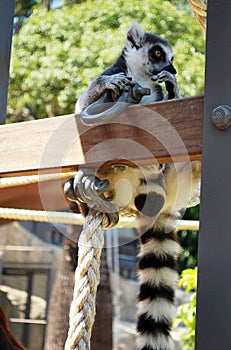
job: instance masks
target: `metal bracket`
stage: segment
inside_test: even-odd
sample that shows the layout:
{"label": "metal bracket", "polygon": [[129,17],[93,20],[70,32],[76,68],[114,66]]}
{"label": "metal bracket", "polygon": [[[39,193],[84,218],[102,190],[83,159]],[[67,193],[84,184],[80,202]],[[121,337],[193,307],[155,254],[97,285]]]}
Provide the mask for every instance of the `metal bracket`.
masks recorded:
{"label": "metal bracket", "polygon": [[113,204],[104,196],[104,192],[106,192],[109,186],[109,182],[107,179],[101,180],[87,170],[79,169],[75,177],[70,179],[65,183],[64,188],[64,192],[69,200],[77,203],[80,202],[85,203],[88,207],[93,209],[96,211],[106,214],[108,218],[109,223],[107,227],[108,228],[112,227],[118,223],[119,219],[119,215],[117,210]]}
{"label": "metal bracket", "polygon": [[117,101],[113,100],[111,91],[107,90],[101,98],[97,101],[93,103],[86,108],[81,115],[82,122],[86,125],[97,125],[111,120],[123,113],[127,107],[131,104],[138,104],[143,96],[152,94],[150,88],[144,88],[136,82],[132,81],[128,92],[122,91]]}

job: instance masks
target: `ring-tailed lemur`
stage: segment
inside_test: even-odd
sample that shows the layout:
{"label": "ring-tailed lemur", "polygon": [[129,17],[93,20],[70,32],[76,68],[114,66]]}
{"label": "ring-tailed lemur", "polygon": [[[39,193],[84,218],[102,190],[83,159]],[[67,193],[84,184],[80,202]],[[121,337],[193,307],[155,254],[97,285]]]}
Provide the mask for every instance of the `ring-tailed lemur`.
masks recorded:
{"label": "ring-tailed lemur", "polygon": [[162,87],[160,83],[165,82],[167,93],[166,99],[176,98],[180,97],[177,81],[175,76],[176,71],[173,65],[173,52],[168,42],[159,36],[153,34],[147,33],[135,22],[128,32],[125,46],[121,54],[114,64],[99,76],[95,78],[86,91],[77,101],[75,113],[80,113],[90,104],[98,100],[107,89],[112,90],[116,99],[121,90],[127,91],[132,83],[128,77],[130,77],[142,86],[147,87],[151,89],[151,95],[142,98],[141,103],[160,101],[164,99],[164,95]]}
{"label": "ring-tailed lemur", "polygon": [[[106,194],[107,198],[114,203],[121,215],[136,215],[139,231],[140,249],[138,267],[140,288],[138,298],[137,330],[138,334],[137,345],[137,350],[170,350],[174,349],[170,333],[172,321],[176,314],[175,299],[175,291],[178,282],[177,263],[177,258],[180,251],[180,247],[176,240],[174,228],[181,216],[181,211],[191,204],[196,205],[200,180],[200,162],[183,163],[134,167],[120,166],[110,170],[106,168],[98,172],[97,176],[103,179],[107,178],[110,182],[110,186]],[[159,101],[164,99],[163,89],[160,83],[164,82],[167,90],[167,99],[176,98],[180,96],[175,75],[176,71],[173,65],[173,52],[168,42],[156,35],[143,32],[145,31],[135,22],[127,33],[126,45],[116,62],[101,75],[94,80],[86,91],[78,100],[76,106],[76,113],[80,113],[90,104],[98,100],[107,89],[113,90],[115,101],[122,90],[126,91],[131,83],[130,77],[142,86],[151,88],[151,96],[143,97],[141,103]],[[80,204],[81,211],[87,214],[87,208]],[[128,181],[131,186],[127,186]]]}

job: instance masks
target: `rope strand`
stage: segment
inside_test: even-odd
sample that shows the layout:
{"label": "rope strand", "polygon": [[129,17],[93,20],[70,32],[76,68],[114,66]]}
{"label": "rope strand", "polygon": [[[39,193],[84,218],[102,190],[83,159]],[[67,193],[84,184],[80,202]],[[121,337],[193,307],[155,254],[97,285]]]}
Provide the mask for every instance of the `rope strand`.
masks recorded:
{"label": "rope strand", "polygon": [[97,289],[100,279],[100,262],[101,254],[104,243],[104,232],[103,227],[108,227],[108,218],[104,215],[93,210],[90,210],[88,215],[86,218],[79,241],[79,248],[78,265],[75,274],[75,286],[73,296],[73,300],[70,309],[70,325],[68,335],[65,346],[65,350],[90,350],[90,342],[91,332],[95,317],[95,302]]}
{"label": "rope strand", "polygon": [[75,172],[67,172],[63,173],[56,173],[46,174],[30,175],[26,176],[10,177],[0,178],[0,189],[3,188],[18,186],[26,185],[45,181],[60,180],[72,177],[77,173]]}

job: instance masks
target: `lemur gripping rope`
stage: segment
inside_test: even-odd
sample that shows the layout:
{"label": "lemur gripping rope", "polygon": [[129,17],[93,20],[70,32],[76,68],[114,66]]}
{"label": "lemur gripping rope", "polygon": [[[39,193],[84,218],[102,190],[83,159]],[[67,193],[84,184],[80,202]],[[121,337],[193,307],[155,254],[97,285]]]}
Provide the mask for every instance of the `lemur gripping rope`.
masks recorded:
{"label": "lemur gripping rope", "polygon": [[[140,249],[138,267],[140,289],[138,297],[137,330],[138,334],[137,345],[137,350],[173,350],[174,346],[171,336],[172,321],[176,315],[175,298],[175,292],[178,280],[177,265],[177,258],[181,248],[177,242],[174,230],[185,208],[198,203],[198,198],[200,179],[200,162],[195,162],[159,165],[155,164],[137,167],[120,166],[113,169],[103,168],[97,172],[97,176],[102,179],[108,179],[110,184],[105,196],[113,203],[122,215],[136,216],[137,227],[139,231]],[[143,86],[151,89],[151,95],[142,98],[141,103],[145,103],[180,97],[176,76],[176,71],[173,65],[173,55],[172,50],[168,42],[155,34],[145,33],[138,24],[134,23],[128,32],[124,49],[115,63],[92,82],[86,91],[78,100],[76,106],[76,113],[80,113],[90,104],[98,100],[107,89],[112,90],[115,102],[121,91],[127,91],[131,83],[131,78]],[[85,215],[89,212],[85,203],[79,203],[80,211]],[[167,94],[165,98],[161,83],[165,84]],[[128,182],[130,186],[123,185]]]}

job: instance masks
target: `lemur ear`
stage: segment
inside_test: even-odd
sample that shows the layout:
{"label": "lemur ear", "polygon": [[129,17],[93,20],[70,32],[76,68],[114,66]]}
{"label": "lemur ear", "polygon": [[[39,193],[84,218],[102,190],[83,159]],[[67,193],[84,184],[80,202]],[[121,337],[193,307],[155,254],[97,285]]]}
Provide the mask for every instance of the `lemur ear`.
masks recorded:
{"label": "lemur ear", "polygon": [[137,50],[141,47],[142,47],[143,38],[145,34],[145,33],[142,27],[136,22],[134,22],[131,27],[128,31],[127,34],[127,44],[131,46],[131,47],[135,47]]}

